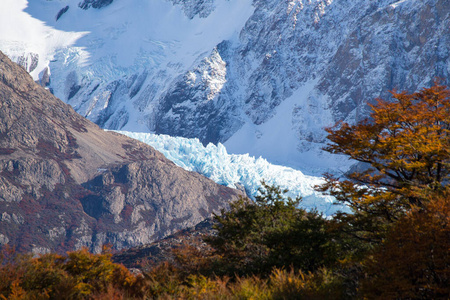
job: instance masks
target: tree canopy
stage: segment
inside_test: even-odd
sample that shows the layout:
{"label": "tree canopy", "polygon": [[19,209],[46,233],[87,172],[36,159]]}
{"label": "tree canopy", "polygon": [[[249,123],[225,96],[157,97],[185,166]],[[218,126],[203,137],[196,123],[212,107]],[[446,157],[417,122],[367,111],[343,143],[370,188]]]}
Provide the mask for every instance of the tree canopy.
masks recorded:
{"label": "tree canopy", "polygon": [[215,250],[218,255],[224,258],[220,263],[228,274],[238,273],[243,275],[252,274],[269,274],[274,267],[282,268],[288,266],[305,271],[312,271],[324,266],[333,264],[337,259],[338,250],[335,243],[331,242],[334,237],[327,229],[327,222],[319,213],[298,208],[301,198],[292,199],[283,195],[288,191],[276,186],[269,186],[263,182],[254,202],[245,198],[231,204],[229,209],[214,217],[217,222],[217,235],[211,237],[206,240]]}
{"label": "tree canopy", "polygon": [[329,143],[325,150],[337,154],[347,155],[349,158],[364,164],[359,170],[346,174],[344,178],[337,178],[327,174],[325,184],[317,188],[334,196],[338,201],[348,204],[352,210],[352,214],[340,213],[333,217],[337,230],[342,233],[362,241],[363,253],[356,264],[360,266],[362,280],[357,279],[360,294],[371,299],[448,299],[450,276],[450,217],[449,213],[450,195],[449,179],[450,175],[450,90],[436,82],[433,86],[414,93],[392,91],[392,101],[378,99],[376,104],[371,105],[372,111],[369,119],[354,125],[341,122],[330,128],[327,128]]}
{"label": "tree canopy", "polygon": [[330,175],[326,176],[327,183],[321,189],[328,192],[339,200],[346,203],[357,212],[364,212],[381,217],[389,221],[395,220],[412,206],[423,207],[430,194],[442,193],[446,189],[450,174],[450,92],[446,86],[435,83],[435,85],[415,93],[399,92],[392,91],[393,101],[389,101],[378,99],[376,104],[371,105],[372,111],[369,119],[355,125],[341,122],[330,128],[326,128],[330,142],[325,150],[332,153],[348,155],[349,158],[368,165],[364,171],[357,171],[347,175],[346,180],[340,180]]}

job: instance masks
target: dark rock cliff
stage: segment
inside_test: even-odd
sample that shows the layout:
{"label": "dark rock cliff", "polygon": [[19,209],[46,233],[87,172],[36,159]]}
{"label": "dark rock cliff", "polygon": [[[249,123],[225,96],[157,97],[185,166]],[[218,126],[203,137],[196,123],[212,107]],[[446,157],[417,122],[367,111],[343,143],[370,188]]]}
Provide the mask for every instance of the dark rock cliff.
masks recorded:
{"label": "dark rock cliff", "polygon": [[110,5],[113,1],[114,0],[83,0],[83,1],[79,3],[79,7],[86,10],[87,9],[91,7],[99,9],[100,8]]}
{"label": "dark rock cliff", "polygon": [[31,251],[39,253],[51,251],[65,251],[85,246],[95,252],[100,251],[103,245],[110,243],[116,250],[145,244],[168,235],[176,231],[196,224],[228,204],[230,200],[238,198],[239,192],[216,184],[196,173],[186,171],[176,166],[161,154],[145,144],[116,133],[104,131],[94,124],[75,113],[72,108],[35,83],[23,68],[13,63],[0,52],[0,245],[10,244],[20,251]]}

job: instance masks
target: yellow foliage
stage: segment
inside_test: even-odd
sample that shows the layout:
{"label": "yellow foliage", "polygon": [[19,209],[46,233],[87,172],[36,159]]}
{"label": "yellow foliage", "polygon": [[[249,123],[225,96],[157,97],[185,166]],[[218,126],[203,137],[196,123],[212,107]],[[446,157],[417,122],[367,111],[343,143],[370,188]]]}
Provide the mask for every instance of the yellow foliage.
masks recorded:
{"label": "yellow foliage", "polygon": [[18,255],[11,262],[4,262],[0,269],[0,278],[9,278],[0,285],[0,297],[7,299],[83,299],[90,297],[94,294],[98,296],[110,293],[114,290],[118,295],[125,291],[131,295],[139,295],[139,289],[140,279],[132,275],[124,266],[113,263],[110,254],[90,254],[85,248],[79,251],[69,252],[67,256],[62,256],[55,254],[46,254],[36,258]]}
{"label": "yellow foliage", "polygon": [[[450,91],[444,86],[437,84],[432,87],[413,94],[392,92],[394,101],[378,100],[377,104],[371,105],[372,111],[371,118],[355,125],[350,125],[346,123],[339,123],[335,127],[326,129],[329,134],[328,139],[332,142],[324,150],[334,153],[348,155],[351,159],[370,164],[371,170],[364,172],[354,172],[349,176],[351,180],[367,187],[364,194],[358,194],[357,199],[368,202],[369,206],[374,202],[378,202],[390,193],[390,197],[401,195],[404,202],[398,201],[398,209],[409,209],[408,205],[422,205],[425,200],[420,191],[439,191],[445,188],[450,175]],[[329,191],[352,205],[353,199],[348,199],[349,195],[339,194],[338,189],[328,184]]]}

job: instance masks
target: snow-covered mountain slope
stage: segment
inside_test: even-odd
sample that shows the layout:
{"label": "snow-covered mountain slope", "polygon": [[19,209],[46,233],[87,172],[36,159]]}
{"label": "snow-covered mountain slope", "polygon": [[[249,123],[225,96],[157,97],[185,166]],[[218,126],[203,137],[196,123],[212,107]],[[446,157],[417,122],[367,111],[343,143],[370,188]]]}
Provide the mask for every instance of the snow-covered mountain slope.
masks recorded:
{"label": "snow-covered mountain slope", "polygon": [[146,133],[120,131],[118,132],[148,144],[165,155],[169,159],[182,168],[199,173],[213,180],[217,183],[233,188],[244,189],[248,196],[256,196],[262,180],[271,185],[276,185],[289,190],[287,196],[293,197],[302,196],[301,208],[315,209],[329,216],[337,211],[346,211],[349,209],[341,205],[334,204],[334,198],[323,194],[314,190],[314,186],[324,183],[321,178],[305,175],[300,171],[287,167],[270,164],[266,159],[252,157],[247,154],[243,155],[228,154],[226,149],[222,144],[214,145],[210,143],[206,147],[197,139],[191,139]]}
{"label": "snow-covered mountain slope", "polygon": [[429,84],[436,76],[448,84],[450,36],[450,2],[446,0],[351,0],[103,0],[2,0],[0,6],[0,49],[29,70],[35,78],[47,83],[54,94],[74,107],[76,111],[105,128],[144,132],[152,132],[199,139],[203,144],[223,142],[230,153],[249,153],[254,156],[263,156],[272,162],[296,167],[311,173],[318,173],[336,163],[335,158],[322,153],[320,148],[326,140],[323,128],[341,120],[354,122],[367,116],[367,102],[379,97],[387,98],[391,89],[414,91]]}
{"label": "snow-covered mountain slope", "polygon": [[0,50],[9,56],[12,60],[21,65],[30,73],[35,80],[44,78],[49,75],[48,70],[49,64],[58,50],[65,48],[72,47],[77,40],[86,33],[80,32],[67,32],[62,30],[58,30],[45,24],[45,20],[40,20],[23,11],[27,8],[27,1],[5,0],[0,2]]}

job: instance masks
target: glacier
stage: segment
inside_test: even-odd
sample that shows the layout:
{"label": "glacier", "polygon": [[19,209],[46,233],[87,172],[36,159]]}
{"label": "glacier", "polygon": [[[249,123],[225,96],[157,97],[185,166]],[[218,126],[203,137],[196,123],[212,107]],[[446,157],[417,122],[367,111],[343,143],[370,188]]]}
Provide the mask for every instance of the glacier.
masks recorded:
{"label": "glacier", "polygon": [[220,143],[216,145],[209,143],[206,147],[197,139],[192,139],[147,133],[115,131],[146,143],[162,153],[177,165],[187,170],[197,172],[223,185],[234,188],[243,188],[250,197],[256,196],[262,180],[271,185],[276,185],[288,190],[287,196],[293,197],[302,196],[300,207],[310,210],[317,210],[326,216],[330,216],[338,211],[350,211],[347,207],[340,204],[336,204],[334,198],[323,194],[314,190],[314,186],[323,183],[322,177],[305,175],[301,171],[288,167],[272,164],[262,157],[256,158],[247,154],[240,155],[228,153],[225,146]]}

